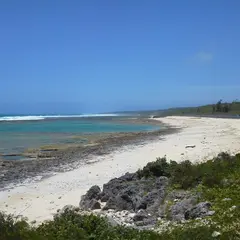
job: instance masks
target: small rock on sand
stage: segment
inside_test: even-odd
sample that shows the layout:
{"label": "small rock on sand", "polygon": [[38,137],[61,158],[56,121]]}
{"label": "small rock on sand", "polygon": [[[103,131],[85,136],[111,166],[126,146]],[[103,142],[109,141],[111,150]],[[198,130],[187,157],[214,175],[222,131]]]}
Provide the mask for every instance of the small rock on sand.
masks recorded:
{"label": "small rock on sand", "polygon": [[188,145],[184,148],[195,148],[197,146],[195,145]]}

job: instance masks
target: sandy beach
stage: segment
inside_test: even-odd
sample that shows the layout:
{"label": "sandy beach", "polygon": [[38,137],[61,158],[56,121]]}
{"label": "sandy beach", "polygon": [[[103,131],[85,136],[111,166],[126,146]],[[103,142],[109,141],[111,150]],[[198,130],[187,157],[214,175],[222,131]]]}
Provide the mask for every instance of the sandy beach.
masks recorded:
{"label": "sandy beach", "polygon": [[[181,128],[180,132],[168,135],[164,135],[161,139],[138,146],[129,145],[119,150],[107,155],[95,157],[94,163],[82,166],[72,171],[62,173],[58,173],[37,183],[27,182],[22,185],[9,190],[0,191],[0,209],[5,212],[26,217],[31,221],[35,220],[38,222],[52,218],[53,214],[59,209],[69,204],[78,205],[81,196],[93,185],[97,185],[101,186],[114,177],[118,177],[127,172],[133,172],[159,157],[167,156],[167,158],[177,161],[188,160],[195,162],[203,161],[213,157],[221,152],[226,151],[232,154],[240,152],[240,119],[234,119],[207,118],[181,117],[166,117],[159,120],[166,124]],[[188,148],[185,146],[193,146]]]}

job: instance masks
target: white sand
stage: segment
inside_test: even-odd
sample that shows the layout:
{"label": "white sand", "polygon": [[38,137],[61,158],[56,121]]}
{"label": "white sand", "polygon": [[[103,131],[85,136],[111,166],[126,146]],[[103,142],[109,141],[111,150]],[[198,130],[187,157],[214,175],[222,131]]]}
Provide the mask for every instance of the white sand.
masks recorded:
{"label": "white sand", "polygon": [[[61,173],[37,183],[27,183],[22,186],[16,187],[10,190],[0,192],[0,210],[10,213],[19,214],[27,217],[30,221],[35,220],[38,222],[52,218],[52,214],[67,204],[78,205],[81,195],[85,193],[91,186],[96,184],[102,187],[102,185],[114,177],[118,177],[128,171],[133,172],[142,167],[149,161],[153,161],[158,157],[168,156],[167,158],[179,161],[188,159],[194,162],[202,161],[215,156],[222,151],[226,151],[233,154],[240,152],[240,120],[236,119],[191,118],[189,117],[167,117],[160,120],[167,124],[182,127],[184,129],[179,133],[164,136],[164,140],[158,140],[139,146],[129,146],[106,156],[96,157],[99,161],[90,165],[83,166],[70,172]],[[195,148],[184,148],[188,145],[195,145]]]}

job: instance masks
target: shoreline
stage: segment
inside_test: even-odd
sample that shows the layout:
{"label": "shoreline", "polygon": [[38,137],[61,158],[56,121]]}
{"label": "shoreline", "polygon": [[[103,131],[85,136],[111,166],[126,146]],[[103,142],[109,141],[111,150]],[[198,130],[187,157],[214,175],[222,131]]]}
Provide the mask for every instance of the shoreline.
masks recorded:
{"label": "shoreline", "polygon": [[147,124],[160,127],[160,129],[151,131],[135,132],[109,133],[93,134],[77,135],[74,137],[87,139],[88,144],[60,144],[44,146],[37,149],[30,149],[25,151],[25,156],[29,156],[30,160],[8,160],[0,159],[0,191],[10,187],[11,188],[17,185],[20,185],[27,181],[31,181],[31,179],[41,180],[43,178],[47,178],[55,174],[69,171],[87,164],[91,164],[94,158],[107,155],[116,151],[121,151],[121,148],[141,145],[145,143],[153,141],[167,134],[172,134],[178,132],[179,129],[161,123],[160,121],[152,119],[124,119],[118,122],[126,123]]}
{"label": "shoreline", "polygon": [[[216,119],[196,117],[169,117],[156,119],[175,128],[181,128],[181,130],[171,134],[164,135],[161,139],[157,139],[143,143],[137,146],[127,145],[113,152],[95,157],[95,162],[81,166],[73,170],[57,174],[51,177],[32,183],[24,183],[23,185],[7,190],[0,191],[0,206],[3,211],[17,215],[28,217],[29,221],[35,220],[39,222],[52,218],[53,214],[66,205],[70,204],[78,206],[81,195],[85,194],[88,189],[95,184],[101,186],[112,178],[121,176],[127,172],[134,172],[156,158],[166,155],[168,160],[172,159],[176,161],[190,160],[193,162],[197,162],[214,157],[219,153],[225,151],[232,154],[240,152],[240,120],[232,119]],[[190,145],[195,147],[186,148]]]}

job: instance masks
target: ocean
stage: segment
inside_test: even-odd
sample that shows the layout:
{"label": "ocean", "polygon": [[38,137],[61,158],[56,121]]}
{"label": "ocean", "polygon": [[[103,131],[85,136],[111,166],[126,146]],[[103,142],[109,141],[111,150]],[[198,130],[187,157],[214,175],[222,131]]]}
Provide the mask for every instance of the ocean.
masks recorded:
{"label": "ocean", "polygon": [[31,148],[38,148],[44,145],[65,144],[78,143],[82,143],[83,139],[75,137],[77,136],[87,134],[115,133],[124,132],[128,132],[151,131],[156,129],[158,127],[144,124],[124,123],[118,122],[116,118],[126,118],[130,116],[120,116],[116,114],[97,114],[95,115],[52,115],[44,116],[40,115],[32,116],[0,116],[0,154],[12,154],[22,152],[26,149]]}

